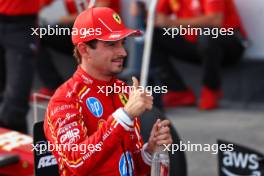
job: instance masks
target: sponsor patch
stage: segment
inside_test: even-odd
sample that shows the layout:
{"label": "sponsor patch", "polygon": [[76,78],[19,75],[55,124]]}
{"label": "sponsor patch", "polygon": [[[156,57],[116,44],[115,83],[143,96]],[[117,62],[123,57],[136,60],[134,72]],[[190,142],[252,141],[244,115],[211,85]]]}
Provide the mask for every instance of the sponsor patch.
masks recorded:
{"label": "sponsor patch", "polygon": [[103,119],[100,119],[98,122],[98,129],[97,127],[98,130],[102,128],[103,124],[103,123],[107,122]]}
{"label": "sponsor patch", "polygon": [[128,101],[128,99],[124,93],[119,93],[118,95],[122,104],[125,105],[126,105],[126,104]]}
{"label": "sponsor patch", "polygon": [[[134,166],[132,158],[131,153],[127,151],[124,155],[123,153],[122,155],[119,162],[119,168],[120,176],[135,175],[133,174]],[[126,159],[127,161],[129,163],[126,163]]]}
{"label": "sponsor patch", "polygon": [[81,76],[84,81],[84,83],[88,84],[92,84],[93,82],[94,81],[82,74]]}
{"label": "sponsor patch", "polygon": [[53,155],[49,155],[47,156],[41,157],[38,163],[38,169],[52,166],[57,165],[57,163],[56,159]]}
{"label": "sponsor patch", "polygon": [[74,128],[74,129],[68,131],[60,137],[60,142],[63,143],[64,143],[68,140],[70,141],[67,143],[71,144],[74,143],[78,140],[80,139],[80,135],[78,134],[80,134],[80,130],[78,128]]}
{"label": "sponsor patch", "polygon": [[170,3],[170,5],[173,10],[174,11],[178,11],[180,9],[180,5],[178,1],[179,0],[171,0]]}
{"label": "sponsor patch", "polygon": [[103,112],[103,107],[101,103],[97,98],[93,97],[89,97],[86,101],[86,104],[91,113],[96,117],[99,118],[102,116]]}
{"label": "sponsor patch", "polygon": [[218,154],[219,172],[219,176],[262,176],[264,171],[263,166],[260,161],[264,158],[263,154],[259,153],[259,152],[243,146],[236,144],[220,140],[218,142],[219,145],[224,144],[228,145],[233,144],[234,151],[223,151],[219,150]]}
{"label": "sponsor patch", "polygon": [[120,34],[112,34],[108,37],[111,38],[118,38],[122,35]]}
{"label": "sponsor patch", "polygon": [[74,127],[78,126],[78,123],[77,122],[74,122],[70,123],[61,128],[58,129],[57,135],[61,135],[61,134],[65,133]]}
{"label": "sponsor patch", "polygon": [[116,13],[114,13],[113,16],[114,20],[119,24],[123,23],[122,22],[120,16]]}
{"label": "sponsor patch", "polygon": [[74,105],[70,104],[66,104],[64,105],[58,106],[54,108],[51,112],[51,114],[52,116],[59,112],[66,110],[73,109],[75,108]]}

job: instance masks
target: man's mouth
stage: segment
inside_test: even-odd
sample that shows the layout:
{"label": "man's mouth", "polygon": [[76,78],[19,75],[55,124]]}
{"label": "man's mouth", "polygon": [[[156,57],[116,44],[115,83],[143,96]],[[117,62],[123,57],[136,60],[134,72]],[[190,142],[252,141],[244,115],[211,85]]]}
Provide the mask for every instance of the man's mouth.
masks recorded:
{"label": "man's mouth", "polygon": [[119,58],[117,59],[113,59],[112,62],[116,64],[120,64],[123,65],[124,59],[123,58]]}

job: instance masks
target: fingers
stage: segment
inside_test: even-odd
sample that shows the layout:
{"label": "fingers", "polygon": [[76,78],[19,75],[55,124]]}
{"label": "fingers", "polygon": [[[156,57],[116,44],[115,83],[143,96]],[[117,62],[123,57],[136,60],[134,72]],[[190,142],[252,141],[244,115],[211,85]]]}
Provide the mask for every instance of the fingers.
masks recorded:
{"label": "fingers", "polygon": [[148,140],[148,145],[147,150],[148,148],[149,153],[153,153],[154,150],[156,145],[157,145],[157,143],[155,135],[158,130],[158,124],[160,123],[160,119],[158,119],[153,126],[151,131],[150,136]]}
{"label": "fingers", "polygon": [[147,112],[148,111],[152,110],[153,106],[152,104],[147,104],[146,107]]}
{"label": "fingers", "polygon": [[162,122],[166,124],[168,124],[168,122],[166,121],[164,122],[159,119],[157,119],[157,120],[153,126],[151,132],[150,137],[148,141],[148,150],[151,154],[152,153],[157,145],[160,146],[164,144],[171,144],[173,143],[172,138],[170,132],[170,130],[168,126],[161,128],[159,128],[159,126]]}
{"label": "fingers", "polygon": [[170,133],[168,132],[166,133],[159,134],[153,138],[153,141],[155,141],[155,143],[159,145],[166,144],[171,144],[173,141]]}
{"label": "fingers", "polygon": [[173,142],[172,138],[166,138],[168,139],[161,140],[157,140],[157,144],[159,145],[168,144],[172,144]]}
{"label": "fingers", "polygon": [[159,121],[158,126],[157,124],[158,128],[158,129],[154,135],[155,137],[155,139],[154,139],[158,145],[167,144],[171,144],[173,142],[172,139],[170,132],[170,127],[169,129],[170,121],[168,120],[162,120],[164,121]]}
{"label": "fingers", "polygon": [[124,108],[125,111],[131,116],[139,116],[146,111],[148,111],[152,109],[153,107],[153,96],[140,86],[139,87],[139,82],[137,78],[133,76],[132,78],[133,84],[132,89],[130,89],[129,98],[128,102],[127,103]]}
{"label": "fingers", "polygon": [[158,134],[161,134],[170,133],[170,128],[168,126],[166,127],[161,128],[158,132]]}
{"label": "fingers", "polygon": [[155,137],[162,136],[165,134],[166,136],[166,134],[170,134],[170,128],[169,127],[165,127],[161,129],[157,128],[157,130],[155,134],[154,133]]}
{"label": "fingers", "polygon": [[158,124],[159,128],[165,127],[170,125],[170,121],[168,120],[164,120],[162,121],[160,122],[162,123],[159,123],[159,126]]}
{"label": "fingers", "polygon": [[158,130],[158,124],[160,123],[160,119],[156,119],[158,120],[156,121],[152,128],[151,135],[151,136],[155,136],[155,134]]}
{"label": "fingers", "polygon": [[165,133],[163,134],[159,134],[158,136],[154,137],[154,142],[155,140],[158,145],[167,144],[171,144],[173,141],[171,136],[170,133]]}
{"label": "fingers", "polygon": [[153,96],[148,92],[141,89],[140,91],[139,89],[139,93],[140,93],[142,97],[146,97],[151,98],[151,96],[153,100]]}
{"label": "fingers", "polygon": [[132,78],[134,91],[135,90],[138,89],[139,85],[139,82],[136,77],[133,76]]}
{"label": "fingers", "polygon": [[146,107],[144,108],[149,111],[153,108],[153,96],[148,95],[146,92],[142,92],[144,93],[139,93],[142,101],[142,107]]}
{"label": "fingers", "polygon": [[145,98],[145,106],[147,110],[151,110],[153,106],[153,97],[151,96],[149,96]]}

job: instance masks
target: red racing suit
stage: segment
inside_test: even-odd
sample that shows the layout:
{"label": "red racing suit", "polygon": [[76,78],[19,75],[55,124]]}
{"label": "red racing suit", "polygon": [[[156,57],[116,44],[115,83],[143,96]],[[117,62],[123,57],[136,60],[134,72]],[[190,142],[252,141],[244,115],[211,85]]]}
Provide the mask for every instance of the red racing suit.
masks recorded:
{"label": "red racing suit", "polygon": [[38,14],[38,13],[43,6],[48,5],[54,0],[51,0],[12,0],[11,1],[5,0],[0,0],[0,15],[12,16],[23,15],[30,15]]}
{"label": "red racing suit", "polygon": [[[48,141],[52,144],[57,144],[58,148],[52,151],[57,160],[59,165],[60,175],[67,176],[71,176],[75,175],[82,176],[137,176],[149,173],[151,157],[145,150],[146,144],[144,146],[140,132],[140,123],[138,118],[131,120],[122,108],[127,101],[128,95],[124,93],[111,93],[107,95],[102,89],[106,90],[106,87],[123,86],[123,82],[114,78],[108,82],[96,80],[90,76],[79,66],[72,78],[65,82],[62,86],[58,88],[56,92],[50,101],[46,112],[44,124],[44,130]],[[60,147],[70,145],[67,149]],[[88,148],[85,150],[79,150],[84,147]]]}

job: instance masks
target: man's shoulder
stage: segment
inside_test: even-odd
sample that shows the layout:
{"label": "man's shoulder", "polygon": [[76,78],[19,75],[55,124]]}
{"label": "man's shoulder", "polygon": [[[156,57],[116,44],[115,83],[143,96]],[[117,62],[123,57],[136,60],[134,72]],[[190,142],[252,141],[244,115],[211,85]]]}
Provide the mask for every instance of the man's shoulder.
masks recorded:
{"label": "man's shoulder", "polygon": [[118,85],[123,86],[121,85],[126,86],[128,85],[123,81],[119,79],[115,79],[114,82],[117,86]]}
{"label": "man's shoulder", "polygon": [[49,102],[48,106],[48,110],[51,110],[57,107],[70,105],[68,106],[74,105],[74,106],[79,103],[83,95],[88,93],[91,89],[91,86],[93,85],[85,84],[81,81],[76,80],[72,78],[70,78],[70,79],[63,83],[56,91]]}
{"label": "man's shoulder", "polygon": [[70,79],[61,85],[56,91],[52,98],[53,102],[54,101],[58,99],[62,99],[67,100],[75,99],[81,96],[81,95],[87,88],[91,89],[92,85],[93,84],[84,84],[84,82],[83,81],[79,81],[75,79],[71,78]]}

